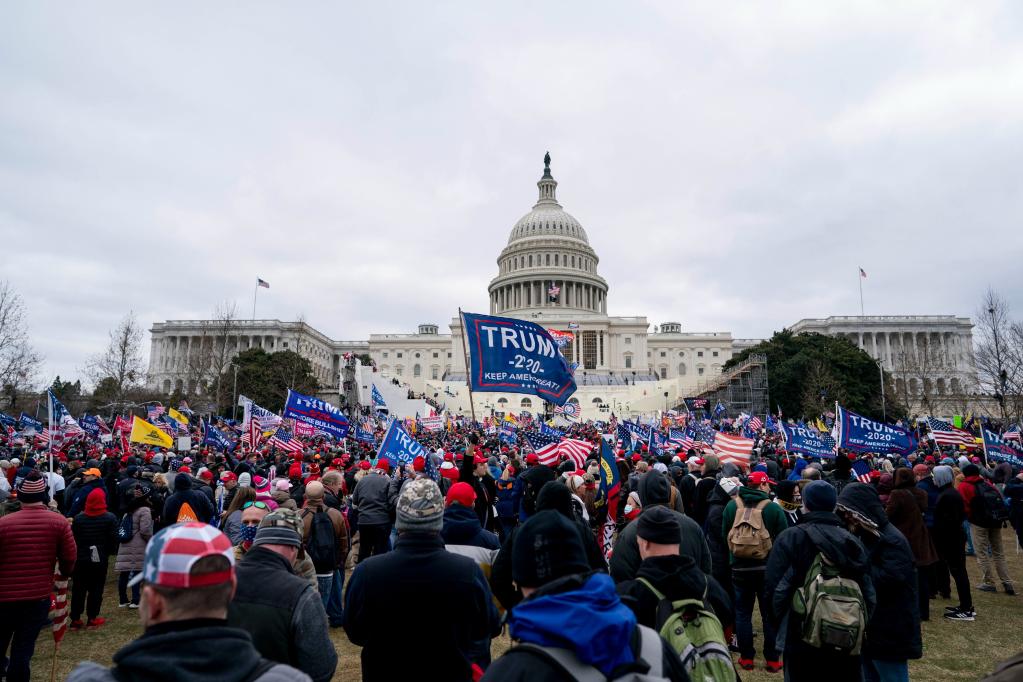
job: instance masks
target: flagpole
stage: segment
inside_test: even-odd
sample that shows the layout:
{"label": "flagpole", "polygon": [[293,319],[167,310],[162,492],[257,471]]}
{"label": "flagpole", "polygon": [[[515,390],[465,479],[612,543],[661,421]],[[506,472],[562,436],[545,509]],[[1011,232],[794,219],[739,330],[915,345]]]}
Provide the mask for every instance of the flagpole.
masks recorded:
{"label": "flagpole", "polygon": [[981,424],[981,439],[983,452],[984,456],[985,468],[990,469],[989,463],[985,432],[984,431],[985,428],[982,422]]}
{"label": "flagpole", "polygon": [[253,307],[252,320],[255,321],[256,307],[256,301],[258,293],[259,285],[257,279],[257,284],[254,290]]}
{"label": "flagpole", "polygon": [[463,312],[459,306],[458,312],[463,328],[462,341],[463,339],[463,354],[466,371],[466,380],[469,393],[471,413],[474,424],[477,422],[474,407],[474,401],[471,383],[471,375],[470,377],[471,368],[469,362],[467,348],[468,343],[467,338],[467,330]]}
{"label": "flagpole", "polygon": [[863,295],[862,284],[863,277],[862,272],[862,268],[859,268],[858,277],[859,291],[860,295],[861,307],[861,317],[865,316],[864,309]]}

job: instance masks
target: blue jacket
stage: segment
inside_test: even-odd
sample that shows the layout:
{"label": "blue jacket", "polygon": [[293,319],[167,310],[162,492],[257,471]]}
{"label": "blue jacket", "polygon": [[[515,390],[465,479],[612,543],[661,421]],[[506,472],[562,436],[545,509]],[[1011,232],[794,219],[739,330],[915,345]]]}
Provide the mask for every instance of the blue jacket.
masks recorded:
{"label": "blue jacket", "polygon": [[513,518],[519,515],[523,487],[522,483],[517,476],[506,480],[500,478],[496,479],[497,497],[497,512],[499,518]]}
{"label": "blue jacket", "polygon": [[932,476],[928,475],[917,483],[917,487],[925,491],[928,499],[927,509],[924,514],[924,518],[925,524],[928,528],[932,528],[934,524],[934,511],[941,491],[935,483]]}
{"label": "blue jacket", "polygon": [[479,547],[492,550],[500,549],[500,542],[495,534],[482,528],[478,517],[473,508],[454,503],[447,507],[444,511],[441,537],[446,545],[465,545]]}

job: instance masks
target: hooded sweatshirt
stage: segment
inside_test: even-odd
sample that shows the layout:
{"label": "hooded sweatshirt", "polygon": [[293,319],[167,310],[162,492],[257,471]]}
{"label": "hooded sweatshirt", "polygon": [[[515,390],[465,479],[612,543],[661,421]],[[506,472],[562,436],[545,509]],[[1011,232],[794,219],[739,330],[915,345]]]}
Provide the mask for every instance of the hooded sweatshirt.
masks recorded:
{"label": "hooded sweatshirt", "polygon": [[206,523],[210,521],[215,512],[213,505],[207,496],[193,489],[191,476],[180,474],[174,477],[173,486],[174,491],[166,500],[162,516],[165,523],[172,524],[176,522],[184,504],[188,504],[199,521]]}

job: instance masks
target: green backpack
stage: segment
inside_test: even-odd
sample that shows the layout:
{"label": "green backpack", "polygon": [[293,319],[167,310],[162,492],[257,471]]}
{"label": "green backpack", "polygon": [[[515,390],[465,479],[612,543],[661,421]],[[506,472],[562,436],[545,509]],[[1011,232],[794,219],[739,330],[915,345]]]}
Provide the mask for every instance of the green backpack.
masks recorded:
{"label": "green backpack", "polygon": [[721,623],[714,613],[707,607],[702,599],[686,599],[670,601],[645,578],[637,579],[655,594],[660,601],[657,611],[656,621],[659,625],[659,634],[678,654],[692,682],[735,682],[737,677]]}
{"label": "green backpack", "polygon": [[[802,641],[813,647],[848,655],[859,655],[865,631],[867,609],[859,584],[854,580],[840,576],[840,571],[819,549],[801,586],[793,595],[793,611],[802,617]],[[806,531],[817,547],[820,546],[816,530],[806,525]]]}

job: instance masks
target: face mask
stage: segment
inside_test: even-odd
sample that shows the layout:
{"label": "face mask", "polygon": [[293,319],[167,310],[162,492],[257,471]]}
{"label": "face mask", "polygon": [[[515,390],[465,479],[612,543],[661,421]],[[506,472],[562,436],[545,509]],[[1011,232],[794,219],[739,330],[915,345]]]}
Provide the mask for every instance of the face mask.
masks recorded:
{"label": "face mask", "polygon": [[254,540],[258,529],[258,525],[254,525],[250,526],[242,526],[240,534],[242,543],[249,547]]}

